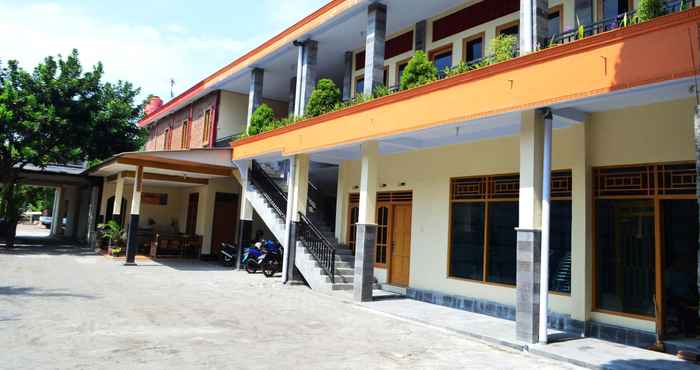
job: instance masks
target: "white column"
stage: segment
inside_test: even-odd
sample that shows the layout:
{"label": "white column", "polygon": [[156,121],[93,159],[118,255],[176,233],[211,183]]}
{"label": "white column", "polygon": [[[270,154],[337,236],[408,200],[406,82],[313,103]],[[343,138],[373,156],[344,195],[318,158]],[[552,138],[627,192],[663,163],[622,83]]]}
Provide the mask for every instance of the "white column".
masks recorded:
{"label": "white column", "polygon": [[525,54],[536,51],[547,43],[548,33],[548,0],[521,0],[520,4],[520,19],[519,36],[520,50],[521,54]]}
{"label": "white column", "polygon": [[539,339],[540,343],[546,344],[548,339],[547,333],[548,315],[549,251],[550,227],[551,178],[552,136],[552,116],[551,111],[547,110],[544,114],[544,148],[543,152],[542,209],[542,227],[541,246],[540,299],[540,306]]}
{"label": "white column", "polygon": [[292,211],[293,221],[299,221],[299,213],[306,215],[307,211],[309,174],[310,162],[308,154],[300,154],[295,156],[296,158],[296,166],[294,186],[294,193],[293,197],[294,203]]}
{"label": "white column", "polygon": [[294,45],[297,46],[297,70],[296,79],[295,94],[294,115],[300,118],[303,114],[301,110],[302,89],[301,86],[303,83],[303,70],[304,50],[304,46],[303,42],[295,42]]}
{"label": "white column", "polygon": [[348,238],[344,238],[344,226],[347,221],[347,213],[345,205],[347,198],[345,191],[345,181],[346,177],[344,173],[345,166],[342,161],[338,167],[337,193],[336,194],[335,233],[335,237],[339,240],[345,240]]}
{"label": "white column", "polygon": [[96,244],[96,231],[95,229],[98,215],[99,195],[99,187],[95,185],[91,187],[89,209],[88,214],[87,233],[87,237],[86,237],[88,244],[91,248],[95,248]]}
{"label": "white column", "polygon": [[58,235],[59,227],[61,223],[61,218],[60,211],[63,192],[62,186],[55,189],[54,196],[54,200],[52,210],[52,221],[51,225],[50,234],[52,237]]}
{"label": "white column", "polygon": [[536,229],[541,229],[542,180],[544,140],[544,129],[542,112],[531,110],[521,113],[520,150],[520,178],[519,201],[519,228]]}
{"label": "white column", "polygon": [[378,177],[378,168],[379,146],[376,140],[362,144],[360,195],[359,214],[358,223],[363,224],[376,224],[376,197]]}
{"label": "white column", "polygon": [[113,212],[112,219],[120,218],[121,212],[121,206],[123,197],[124,183],[125,179],[120,172],[116,181],[114,200]]}
{"label": "white column", "polygon": [[572,170],[572,220],[571,228],[572,232],[571,245],[572,259],[571,282],[572,318],[583,322],[589,320],[592,301],[593,270],[592,259],[592,225],[593,219],[592,190],[593,184],[591,167],[589,158],[590,136],[590,120],[588,116],[583,122],[576,125],[571,129],[575,130],[575,146],[571,149],[575,156],[575,161]]}
{"label": "white column", "polygon": [[296,177],[296,157],[289,157],[289,166],[287,180],[287,203],[285,223],[285,229],[286,245],[284,251],[284,259],[282,275],[284,284],[293,279],[294,262],[290,259],[294,256],[294,251],[296,247],[294,239],[295,239],[293,227],[295,218],[293,214],[295,206],[294,205],[294,189]]}

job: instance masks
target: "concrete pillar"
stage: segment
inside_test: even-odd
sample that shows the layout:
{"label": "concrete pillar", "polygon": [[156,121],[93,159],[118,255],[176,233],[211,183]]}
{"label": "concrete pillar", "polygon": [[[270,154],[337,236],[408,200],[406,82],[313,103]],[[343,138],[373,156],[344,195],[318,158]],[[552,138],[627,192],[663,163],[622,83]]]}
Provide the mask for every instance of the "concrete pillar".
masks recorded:
{"label": "concrete pillar", "polygon": [[241,184],[241,202],[239,220],[238,235],[237,235],[239,250],[239,255],[234,266],[238,269],[242,267],[240,263],[242,256],[243,250],[249,246],[248,243],[252,240],[253,210],[252,204],[248,200],[248,186],[250,186],[248,179],[248,172],[251,165],[251,161],[242,161],[237,164],[240,172]]}
{"label": "concrete pillar", "polygon": [[378,175],[379,145],[373,141],[362,144],[359,215],[356,227],[356,240],[353,299],[360,302],[372,300],[372,289],[374,281],[374,266],[377,230],[376,219],[376,198]]}
{"label": "concrete pillar", "polygon": [[71,238],[74,238],[76,233],[79,204],[79,200],[80,196],[78,188],[73,186],[66,189],[65,193],[65,197],[68,201],[66,212],[66,222],[64,236]]}
{"label": "concrete pillar", "polygon": [[540,318],[539,313],[540,298],[541,238],[542,177],[543,165],[544,135],[544,112],[531,110],[521,113],[520,152],[519,225],[517,229],[517,260],[516,283],[516,339],[528,343],[535,343],[539,341],[538,331]]}
{"label": "concrete pillar", "polygon": [[339,240],[345,240],[343,230],[347,221],[347,213],[346,207],[347,197],[345,192],[346,186],[345,182],[347,177],[345,174],[345,166],[342,161],[338,166],[338,174],[336,198],[335,228],[335,237]]}
{"label": "concrete pillar", "polygon": [[94,249],[96,246],[96,226],[98,213],[99,201],[99,186],[95,185],[91,186],[88,215],[87,230],[86,240],[89,246]]}
{"label": "concrete pillar", "polygon": [[590,121],[588,120],[574,126],[576,140],[572,149],[575,159],[572,171],[572,260],[571,283],[572,318],[584,322],[589,320],[592,303],[593,268],[592,261],[592,228],[593,216],[592,193],[592,173],[589,156],[590,138]]}
{"label": "concrete pillar", "polygon": [[50,235],[53,237],[57,236],[59,233],[61,222],[61,216],[60,212],[63,193],[63,187],[59,187],[55,189],[54,196],[54,200],[52,210],[52,222],[50,231]]}
{"label": "concrete pillar", "polygon": [[548,10],[549,8],[547,0],[521,0],[520,11],[520,25],[519,36],[520,50],[521,54],[526,54],[538,50],[539,48],[548,44]]}
{"label": "concrete pillar", "polygon": [[593,0],[574,0],[575,15],[574,24],[578,28],[578,22],[584,25],[588,25],[593,23],[594,17],[593,4]]}
{"label": "concrete pillar", "polygon": [[141,204],[141,197],[143,185],[143,174],[144,168],[140,165],[135,174],[131,207],[130,216],[128,224],[128,234],[126,258],[125,265],[135,265],[135,258],[138,246],[136,238],[137,238],[137,234],[139,223]]}
{"label": "concrete pillar", "polygon": [[314,40],[307,40],[302,42],[294,42],[299,48],[297,78],[296,105],[295,114],[302,117],[305,113],[305,107],[312,93],[317,81],[317,65],[318,43]]}
{"label": "concrete pillar", "polygon": [[427,39],[427,20],[423,20],[415,24],[414,41],[414,51],[426,51]]}
{"label": "concrete pillar", "polygon": [[364,95],[371,96],[375,87],[383,84],[384,62],[386,32],[387,10],[386,5],[376,2],[369,5],[368,10],[368,22],[366,34],[365,60],[364,77]]}
{"label": "concrete pillar", "polygon": [[290,116],[294,115],[295,106],[296,90],[296,80],[297,82],[296,76],[290,79],[289,91],[288,104],[288,116]]}
{"label": "concrete pillar", "polygon": [[544,125],[543,132],[544,136],[543,151],[542,208],[541,211],[542,215],[541,220],[541,258],[540,289],[541,291],[539,313],[540,319],[538,333],[539,331],[539,342],[543,344],[547,343],[548,337],[547,328],[548,330],[549,264],[550,236],[550,216],[551,194],[551,173],[552,169],[551,165],[552,155],[552,111],[548,108],[543,111],[544,117]]}
{"label": "concrete pillar", "polygon": [[295,184],[294,183],[297,178],[296,173],[296,158],[291,156],[288,160],[289,164],[287,180],[287,203],[285,223],[286,248],[284,249],[282,277],[283,283],[286,283],[294,280],[294,265],[296,241],[296,219],[293,214],[295,209],[294,198],[295,191],[294,188]]}
{"label": "concrete pillar", "polygon": [[249,89],[249,98],[247,118],[247,123],[246,130],[249,128],[251,120],[252,115],[258,107],[262,104],[263,92],[263,86],[264,70],[259,68],[254,68],[251,73],[251,77]]}
{"label": "concrete pillar", "polygon": [[115,190],[113,211],[113,215],[106,215],[109,217],[111,216],[111,219],[115,220],[121,224],[121,208],[123,196],[124,184],[125,179],[120,172],[116,181]]}
{"label": "concrete pillar", "polygon": [[342,97],[343,101],[351,100],[352,94],[353,68],[353,51],[346,51],[344,55],[344,75],[343,82]]}

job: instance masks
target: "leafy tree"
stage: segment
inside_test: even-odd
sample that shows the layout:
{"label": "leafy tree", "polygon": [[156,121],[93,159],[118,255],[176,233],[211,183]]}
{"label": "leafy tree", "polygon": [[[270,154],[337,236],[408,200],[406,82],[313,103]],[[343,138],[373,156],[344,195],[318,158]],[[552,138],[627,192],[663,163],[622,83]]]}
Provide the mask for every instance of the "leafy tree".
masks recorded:
{"label": "leafy tree", "polygon": [[638,6],[636,17],[638,22],[642,22],[647,21],[664,14],[664,0],[640,0]]}
{"label": "leafy tree", "polygon": [[331,79],[320,79],[317,83],[309,99],[305,112],[307,116],[314,117],[333,111],[335,107],[341,100],[341,93],[339,89]]}
{"label": "leafy tree", "polygon": [[497,63],[512,59],[515,55],[518,44],[518,38],[513,35],[502,34],[492,39],[490,47],[491,51],[493,55],[493,63]]}
{"label": "leafy tree", "polygon": [[251,116],[250,123],[247,132],[248,135],[255,135],[269,130],[275,119],[275,115],[273,110],[266,104],[262,103],[253,113]]}
{"label": "leafy tree", "polygon": [[145,131],[135,124],[143,107],[133,101],[140,91],[128,82],[102,83],[103,65],[99,63],[86,72],[81,65],[77,49],[66,57],[47,57],[30,73],[22,69],[17,61],[11,60],[5,65],[0,62],[0,182],[3,186],[0,207],[0,217],[9,222],[11,231],[7,243],[8,248],[14,244],[14,227],[17,221],[17,210],[23,207],[26,201],[16,189],[20,172],[29,164],[43,168],[52,163],[64,164],[79,161],[104,159],[119,152],[138,150],[145,140]]}
{"label": "leafy tree", "polygon": [[424,51],[417,51],[406,66],[402,74],[400,84],[400,89],[402,90],[422,85],[433,81],[437,79],[437,69],[433,63],[428,58]]}

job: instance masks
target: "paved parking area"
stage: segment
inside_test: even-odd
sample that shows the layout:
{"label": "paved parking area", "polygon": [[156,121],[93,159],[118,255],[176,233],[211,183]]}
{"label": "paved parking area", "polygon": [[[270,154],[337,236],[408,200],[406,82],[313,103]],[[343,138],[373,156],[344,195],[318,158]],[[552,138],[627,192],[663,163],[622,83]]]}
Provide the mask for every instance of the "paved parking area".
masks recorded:
{"label": "paved parking area", "polygon": [[22,247],[12,251],[0,248],[0,369],[203,369],[207,368],[226,369],[396,369],[400,368],[535,369],[573,369],[573,366],[492,345],[452,333],[379,314],[337,298],[313,292],[302,286],[283,286],[278,279],[267,279],[260,274],[253,275],[199,262],[144,262],[136,267],[126,267],[117,261],[68,246],[55,245],[44,247]]}

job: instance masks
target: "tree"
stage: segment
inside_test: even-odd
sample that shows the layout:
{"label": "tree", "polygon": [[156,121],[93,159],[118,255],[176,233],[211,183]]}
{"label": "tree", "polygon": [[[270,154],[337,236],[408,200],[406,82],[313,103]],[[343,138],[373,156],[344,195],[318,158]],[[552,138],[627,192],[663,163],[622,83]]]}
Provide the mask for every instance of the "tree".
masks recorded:
{"label": "tree", "polygon": [[266,104],[262,103],[253,113],[250,120],[250,124],[247,131],[247,134],[252,136],[269,130],[272,128],[275,117],[274,111]]}
{"label": "tree", "polygon": [[139,149],[145,140],[145,132],[135,124],[143,107],[133,102],[140,90],[128,82],[102,83],[103,67],[100,62],[87,72],[83,71],[77,50],[66,57],[47,57],[30,73],[22,69],[17,61],[11,60],[6,65],[0,64],[0,181],[2,185],[2,195],[0,205],[0,217],[9,222],[11,231],[7,241],[7,247],[13,246],[17,210],[23,207],[26,201],[16,189],[21,171],[29,164],[43,168],[52,163],[62,164],[86,160],[101,160],[122,151],[131,151]]}
{"label": "tree", "polygon": [[401,76],[400,89],[402,90],[422,85],[428,83],[437,79],[437,70],[435,66],[428,58],[424,51],[417,51],[406,66]]}
{"label": "tree", "polygon": [[310,117],[314,117],[333,111],[337,105],[341,102],[341,93],[339,89],[332,80],[328,79],[319,80],[310,97],[305,110],[306,115]]}

